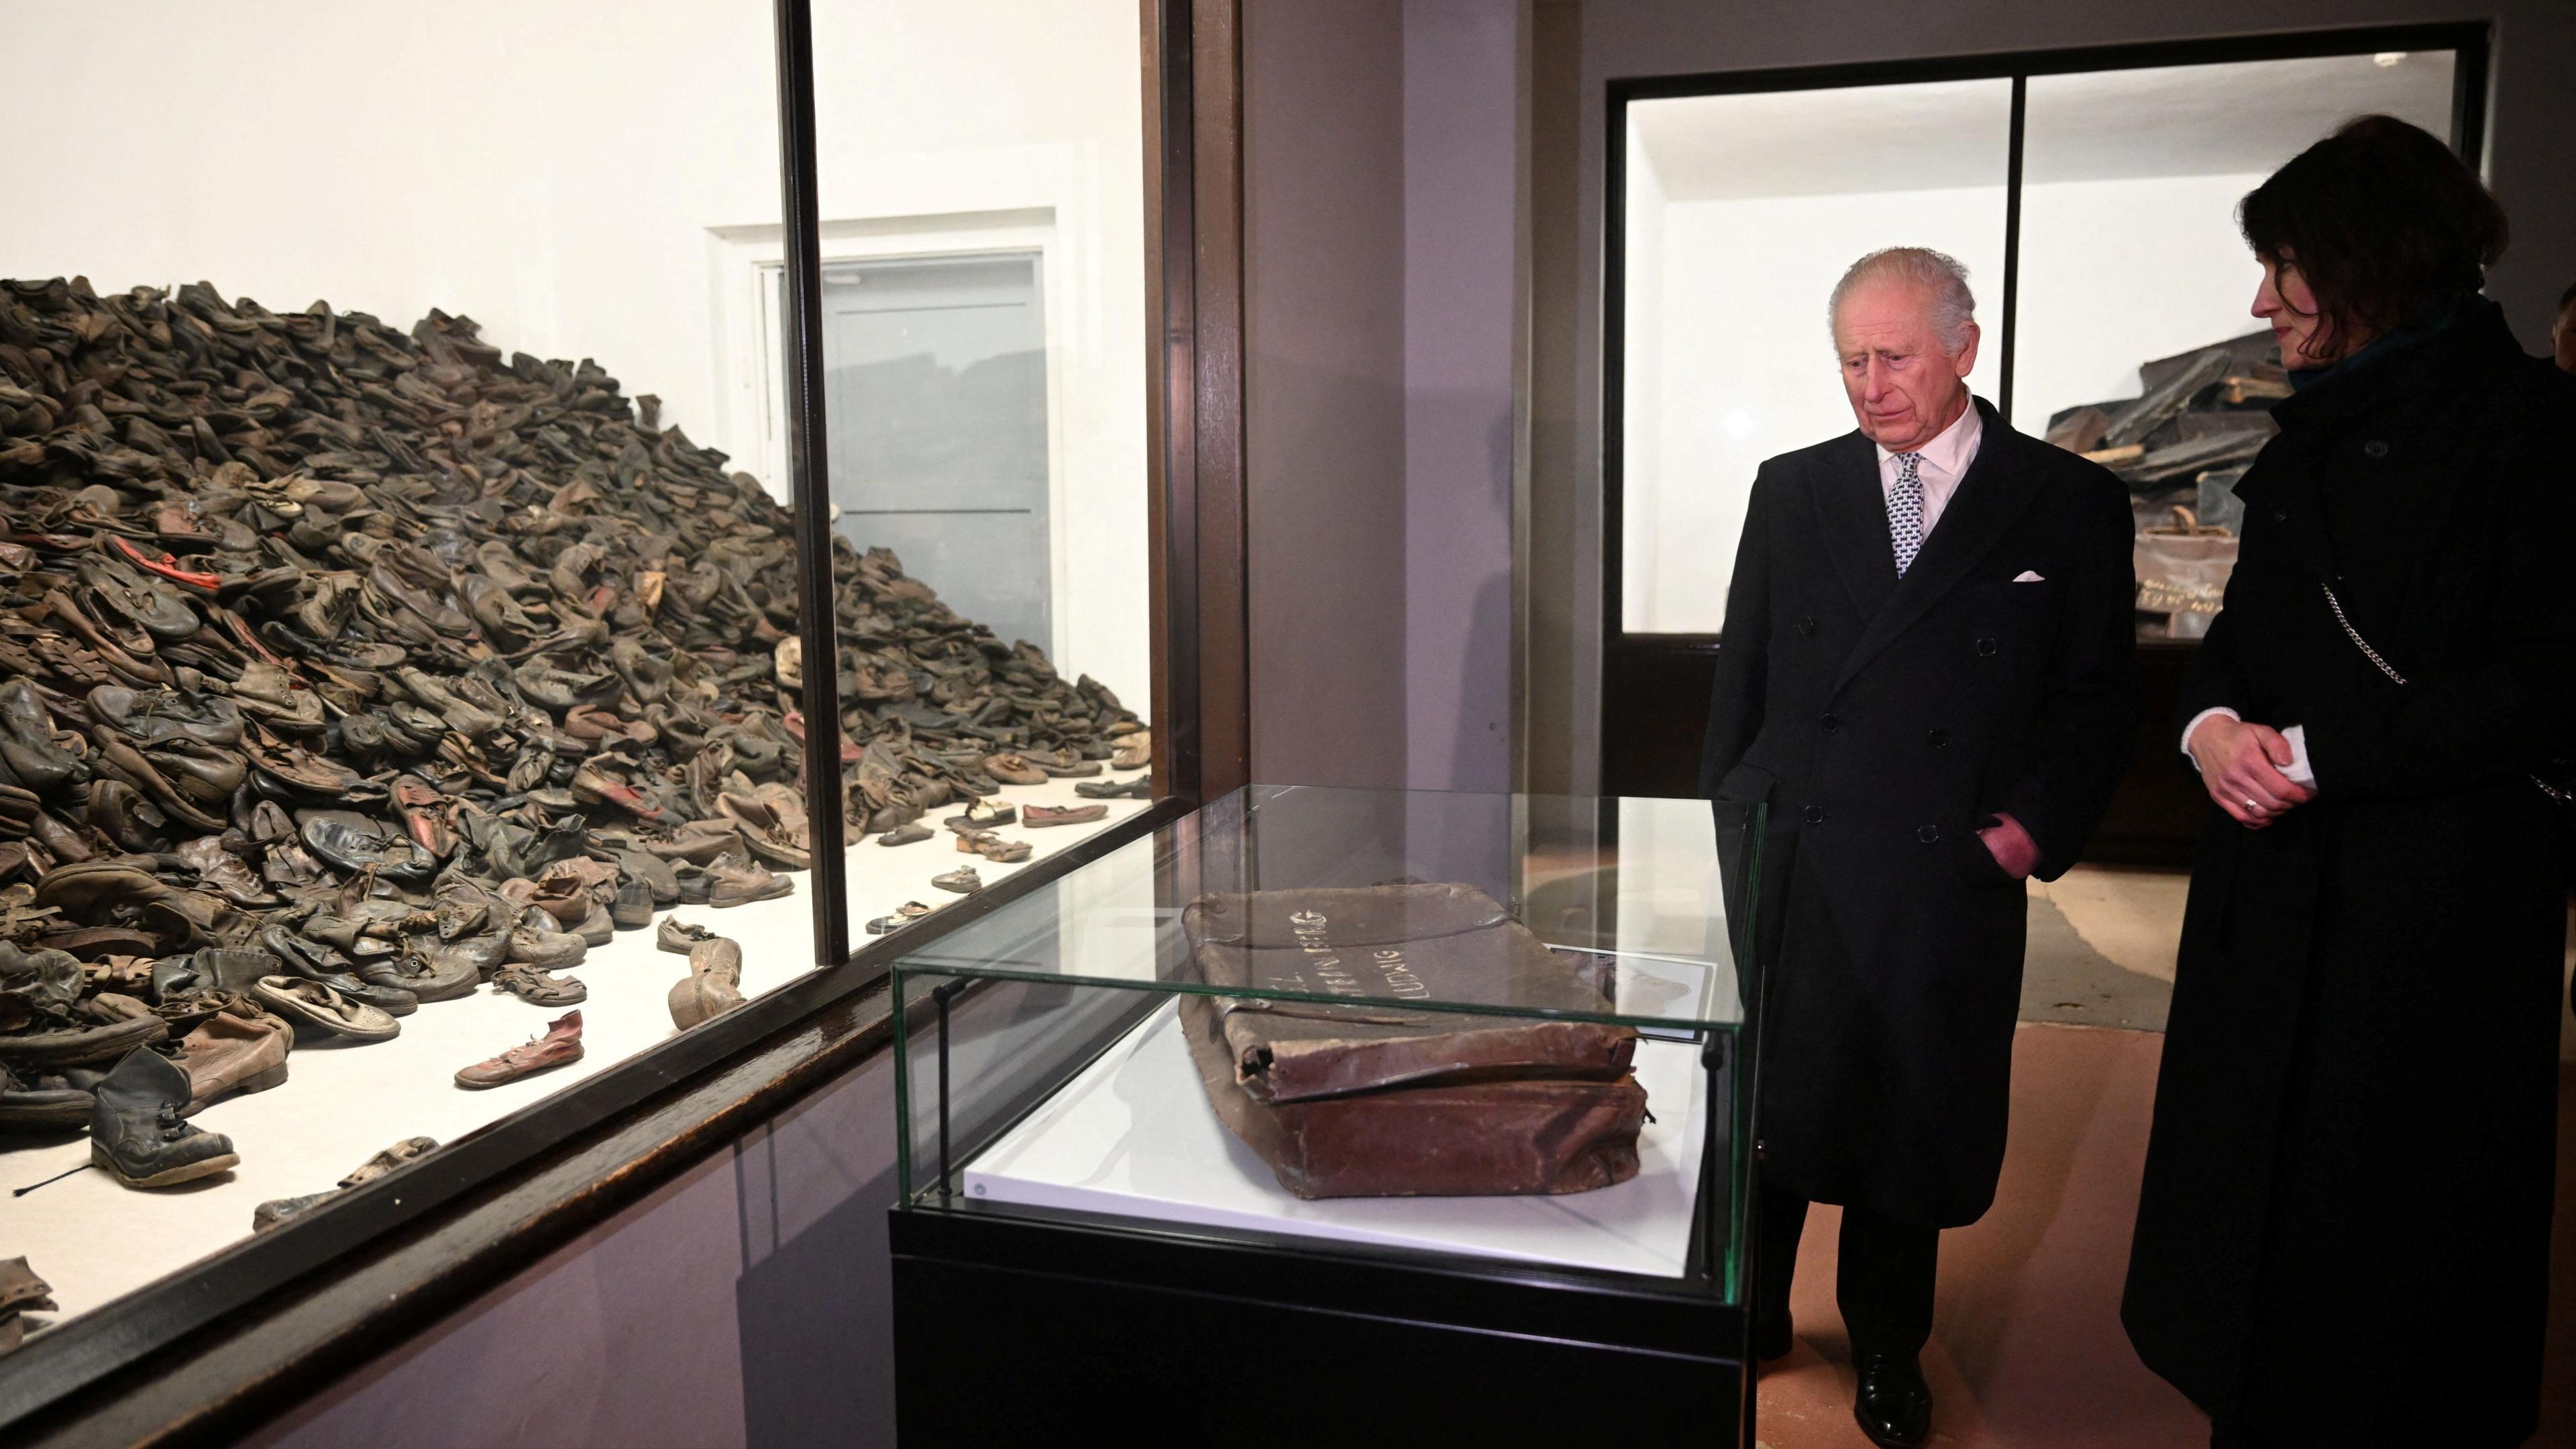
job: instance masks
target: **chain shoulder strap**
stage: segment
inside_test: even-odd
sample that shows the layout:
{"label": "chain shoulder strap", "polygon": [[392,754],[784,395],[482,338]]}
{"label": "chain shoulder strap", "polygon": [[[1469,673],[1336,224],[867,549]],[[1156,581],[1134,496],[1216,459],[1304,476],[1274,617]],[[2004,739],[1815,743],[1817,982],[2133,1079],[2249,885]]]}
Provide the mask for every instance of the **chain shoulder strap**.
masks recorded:
{"label": "chain shoulder strap", "polygon": [[2343,606],[2329,583],[2319,582],[2332,612],[2342,630],[2356,647],[2379,671],[2393,682],[2401,686],[2408,684],[2405,677],[2371,646],[2350,623]]}
{"label": "chain shoulder strap", "polygon": [[[2405,677],[2369,644],[2351,624],[2339,599],[2330,584],[2320,580],[2320,586],[2332,612],[2342,630],[2361,653],[2385,676],[2398,685],[2405,686],[2408,682]],[[2576,805],[2576,794],[2539,774],[2527,776],[2545,796],[2562,806]]]}

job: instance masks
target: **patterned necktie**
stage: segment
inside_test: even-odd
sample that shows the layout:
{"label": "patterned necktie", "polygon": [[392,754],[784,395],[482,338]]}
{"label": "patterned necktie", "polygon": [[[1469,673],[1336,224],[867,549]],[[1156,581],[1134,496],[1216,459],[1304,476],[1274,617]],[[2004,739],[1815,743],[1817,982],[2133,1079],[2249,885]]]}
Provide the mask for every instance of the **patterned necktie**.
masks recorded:
{"label": "patterned necktie", "polygon": [[1919,472],[1920,452],[1906,452],[1893,455],[1898,465],[1896,480],[1887,493],[1886,502],[1896,570],[1901,579],[1915,559],[1922,545],[1924,496]]}

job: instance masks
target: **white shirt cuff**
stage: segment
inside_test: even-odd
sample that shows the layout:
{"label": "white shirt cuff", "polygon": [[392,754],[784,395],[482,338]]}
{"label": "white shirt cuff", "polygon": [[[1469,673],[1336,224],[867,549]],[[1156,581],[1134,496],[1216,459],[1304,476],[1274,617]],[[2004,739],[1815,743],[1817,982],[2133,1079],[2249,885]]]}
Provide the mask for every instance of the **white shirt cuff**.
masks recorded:
{"label": "white shirt cuff", "polygon": [[[2303,725],[2293,725],[2285,728],[2280,732],[2292,751],[2292,758],[2289,764],[2281,768],[2282,775],[2293,783],[2312,790],[2318,787],[2306,744]],[[2216,715],[2241,722],[2241,715],[2231,708],[2221,706],[2204,710],[2189,720],[2182,734],[2182,752],[2198,771],[2199,763],[2191,753],[2188,742],[2203,722]]]}
{"label": "white shirt cuff", "polygon": [[2189,720],[2181,736],[2181,750],[2197,772],[2200,768],[2196,757],[2192,755],[2189,742],[2203,722],[2214,716],[2222,716],[2232,721],[2241,722],[2241,715],[2234,709],[2222,706],[2203,710]]}
{"label": "white shirt cuff", "polygon": [[2302,724],[2285,727],[2281,732],[2292,753],[2291,762],[2282,768],[2281,773],[2292,782],[2311,789],[2316,788],[2316,778],[2309,758]]}

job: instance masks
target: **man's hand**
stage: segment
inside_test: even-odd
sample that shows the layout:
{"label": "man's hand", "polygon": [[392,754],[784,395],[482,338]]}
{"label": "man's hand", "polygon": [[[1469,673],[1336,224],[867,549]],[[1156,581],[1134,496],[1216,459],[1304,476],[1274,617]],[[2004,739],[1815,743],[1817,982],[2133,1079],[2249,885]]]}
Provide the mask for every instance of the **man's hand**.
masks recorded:
{"label": "man's hand", "polygon": [[2214,715],[2203,721],[2187,743],[2213,801],[2247,829],[2261,829],[2287,810],[2313,799],[2314,791],[2291,781],[2278,768],[2289,764],[2294,756],[2288,741],[2273,728]]}
{"label": "man's hand", "polygon": [[1979,831],[1980,839],[2006,873],[2016,880],[2026,879],[2035,869],[2039,858],[2038,846],[2026,829],[2011,814],[1998,814],[1998,824]]}

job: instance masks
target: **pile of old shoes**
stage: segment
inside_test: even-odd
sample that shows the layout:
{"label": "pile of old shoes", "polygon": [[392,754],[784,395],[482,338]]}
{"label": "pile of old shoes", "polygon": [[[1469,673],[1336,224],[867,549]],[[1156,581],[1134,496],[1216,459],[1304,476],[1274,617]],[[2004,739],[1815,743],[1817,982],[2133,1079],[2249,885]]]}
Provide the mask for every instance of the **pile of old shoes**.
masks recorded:
{"label": "pile of old shoes", "polygon": [[121,993],[99,991],[89,983],[81,962],[64,951],[44,947],[28,952],[13,942],[0,940],[0,1066],[21,1074],[45,1074],[82,1066],[103,1066],[168,1035],[168,1024],[137,1000]]}
{"label": "pile of old shoes", "polygon": [[[1081,776],[1149,752],[1144,726],[1105,688],[956,614],[888,552],[832,543],[830,596],[840,637],[838,720],[802,717],[798,569],[789,517],[757,482],[669,427],[599,367],[503,354],[466,319],[435,312],[407,332],[322,304],[280,314],[199,285],[99,296],[81,280],[0,281],[0,1130],[105,1122],[104,1087],[143,1047],[187,1084],[174,1110],[277,1084],[297,1034],[383,1042],[411,1011],[491,987],[549,1006],[579,1002],[582,953],[676,905],[736,906],[786,895],[816,847],[806,807],[814,789],[837,791],[851,840],[924,840],[937,810],[983,832],[1011,819],[1000,785]],[[146,1153],[127,1090],[109,1156],[154,1176],[216,1157],[183,1133]],[[839,741],[839,779],[807,780],[802,740],[817,729]]]}
{"label": "pile of old shoes", "polygon": [[744,999],[740,990],[742,964],[739,944],[722,936],[708,936],[691,943],[688,953],[689,974],[671,988],[666,1001],[676,1028],[684,1030],[741,1005]]}

